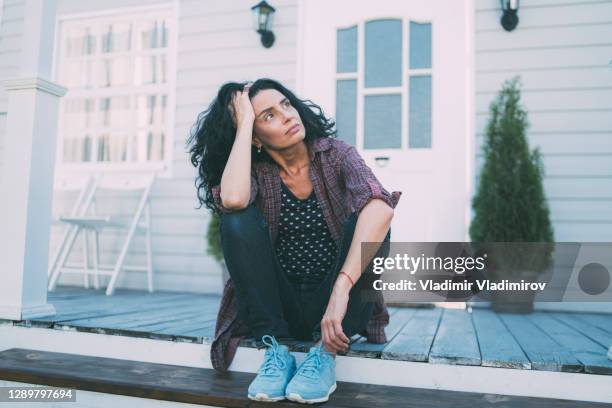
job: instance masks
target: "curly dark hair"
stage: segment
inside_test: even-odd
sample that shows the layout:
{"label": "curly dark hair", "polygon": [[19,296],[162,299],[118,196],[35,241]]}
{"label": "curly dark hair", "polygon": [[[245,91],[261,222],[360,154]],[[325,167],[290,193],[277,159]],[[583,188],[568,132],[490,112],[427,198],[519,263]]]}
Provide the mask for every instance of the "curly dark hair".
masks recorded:
{"label": "curly dark hair", "polygon": [[[245,83],[230,82],[222,85],[216,97],[205,111],[201,112],[193,126],[187,142],[192,165],[198,169],[198,175],[195,181],[200,209],[203,205],[213,211],[218,212],[213,199],[211,188],[219,184],[233,145],[237,131],[229,105],[235,91],[242,91]],[[291,91],[277,81],[266,78],[255,80],[248,93],[251,100],[259,91],[267,89],[275,89],[284,95],[297,110],[305,130],[305,141],[309,142],[319,137],[335,137],[336,133],[334,121],[326,117],[320,107],[309,100],[301,100]],[[251,151],[252,166],[257,162],[264,161],[275,162],[263,149],[259,154],[253,145]]]}

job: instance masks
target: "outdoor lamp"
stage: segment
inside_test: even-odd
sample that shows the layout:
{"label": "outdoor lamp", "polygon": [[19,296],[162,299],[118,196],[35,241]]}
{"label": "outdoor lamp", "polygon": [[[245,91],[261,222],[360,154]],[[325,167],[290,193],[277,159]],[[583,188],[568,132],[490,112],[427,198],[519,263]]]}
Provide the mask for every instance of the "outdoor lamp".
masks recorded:
{"label": "outdoor lamp", "polygon": [[253,13],[255,29],[261,35],[261,42],[264,47],[269,48],[273,45],[275,38],[274,34],[271,30],[272,22],[275,11],[276,10],[264,0],[251,8]]}
{"label": "outdoor lamp", "polygon": [[517,26],[519,19],[517,14],[519,7],[519,0],[500,0],[501,6],[503,13],[501,20],[501,24],[503,28],[507,31],[512,31]]}

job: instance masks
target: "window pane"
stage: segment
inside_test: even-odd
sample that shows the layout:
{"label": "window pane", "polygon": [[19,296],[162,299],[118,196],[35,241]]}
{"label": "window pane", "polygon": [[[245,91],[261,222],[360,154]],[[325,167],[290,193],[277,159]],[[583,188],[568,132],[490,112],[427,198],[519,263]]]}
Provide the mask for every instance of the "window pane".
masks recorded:
{"label": "window pane", "polygon": [[65,42],[65,54],[70,57],[76,57],[94,54],[96,46],[96,39],[90,27],[86,27],[81,26],[68,29]]}
{"label": "window pane", "polygon": [[128,152],[128,161],[133,162],[137,162],[138,160],[138,143],[136,134],[133,134],[128,140],[128,144],[127,148]]}
{"label": "window pane", "polygon": [[155,21],[145,28],[141,34],[142,35],[141,42],[143,49],[156,48],[157,46],[157,22]]}
{"label": "window pane", "polygon": [[388,20],[379,20],[367,22],[365,26],[365,87],[401,86],[402,37],[402,20],[390,19]]}
{"label": "window pane", "polygon": [[131,79],[130,58],[125,56],[106,58],[97,62],[97,85],[101,87],[107,87],[128,85]]}
{"label": "window pane", "polygon": [[364,104],[364,148],[369,149],[392,148],[401,148],[401,95],[371,95],[365,97]]}
{"label": "window pane", "polygon": [[431,148],[432,100],[432,88],[431,76],[410,76],[409,103],[409,147],[414,148]]}
{"label": "window pane", "polygon": [[165,135],[163,131],[149,131],[147,134],[147,161],[158,161],[163,160],[164,156],[164,151]]}
{"label": "window pane", "polygon": [[136,122],[138,127],[157,126],[163,126],[165,123],[167,95],[140,95],[137,97],[136,116]]}
{"label": "window pane", "polygon": [[71,163],[77,161],[77,156],[76,152],[77,146],[77,139],[74,137],[69,137],[66,135],[64,135],[63,142],[63,150],[62,157],[64,163]]}
{"label": "window pane", "polygon": [[107,161],[110,162],[123,162],[127,160],[127,151],[128,135],[121,133],[115,133],[105,132],[98,137],[98,161],[103,162]]}
{"label": "window pane", "polygon": [[[134,13],[130,20],[126,18],[118,19],[103,16],[62,22],[60,32],[62,44],[58,69],[58,80],[70,90],[78,88],[83,97],[64,100],[61,135],[64,139],[62,146],[65,162],[93,161],[120,162],[162,160],[168,135],[166,115],[168,100],[160,85],[167,82],[167,52],[169,33],[166,13]],[[149,93],[143,95],[142,89]],[[150,85],[145,88],[140,85]]]}
{"label": "window pane", "polygon": [[431,55],[432,51],[431,34],[431,23],[418,23],[410,21],[410,24],[409,65],[411,69],[427,68],[431,68]]}
{"label": "window pane", "polygon": [[357,25],[349,28],[337,30],[337,73],[350,72],[357,72]]}
{"label": "window pane", "polygon": [[153,125],[155,124],[155,119],[156,95],[140,95],[137,100],[137,123],[138,127],[143,127]]}
{"label": "window pane", "polygon": [[160,77],[159,79],[160,83],[166,83],[167,80],[166,75],[167,70],[167,66],[166,61],[167,63],[167,58],[166,54],[161,54],[163,55],[158,56],[159,68]]}
{"label": "window pane", "polygon": [[91,98],[75,98],[73,99],[67,99],[63,101],[64,120],[62,133],[63,137],[63,150],[62,159],[64,163],[82,162],[91,161],[91,154],[92,142],[91,137],[87,130],[89,127],[94,126],[94,100]]}
{"label": "window pane", "polygon": [[70,136],[65,135],[63,139],[63,150],[62,159],[64,163],[70,163],[87,162],[91,161],[91,136],[88,134],[79,134]]}
{"label": "window pane", "polygon": [[88,98],[84,99],[80,98],[75,99],[66,99],[64,102],[64,116],[65,122],[63,126],[64,130],[70,133],[74,131],[81,131],[93,125],[94,113],[93,105],[95,100]]}
{"label": "window pane", "polygon": [[101,126],[117,129],[122,129],[129,128],[132,121],[130,106],[130,96],[118,96],[116,97],[100,98]]}
{"label": "window pane", "polygon": [[120,52],[130,51],[131,47],[132,24],[128,23],[114,23],[112,24],[107,24],[102,27],[102,33],[101,44],[103,53]]}
{"label": "window pane", "polygon": [[140,34],[141,38],[141,47],[143,50],[167,47],[168,32],[167,25],[164,19],[152,21],[143,23]]}
{"label": "window pane", "polygon": [[336,99],[336,117],[337,137],[342,140],[353,146],[356,146],[356,122],[357,100],[357,85],[356,80],[337,80]]}
{"label": "window pane", "polygon": [[65,67],[61,69],[60,73],[61,83],[70,89],[81,88],[90,88],[94,86],[94,61],[81,59],[71,59],[66,60]]}
{"label": "window pane", "polygon": [[132,120],[130,106],[130,96],[115,96],[115,97],[100,98],[100,104],[101,126],[107,128],[98,138],[98,161],[104,161],[117,162],[126,161],[128,157],[128,144],[129,138],[124,129],[129,129]]}
{"label": "window pane", "polygon": [[161,39],[160,41],[161,47],[167,47],[168,43],[168,32],[165,20],[162,20],[161,33],[160,32]]}
{"label": "window pane", "polygon": [[136,84],[146,84],[165,83],[166,79],[166,55],[146,55],[136,58],[135,73],[136,76],[135,80]]}

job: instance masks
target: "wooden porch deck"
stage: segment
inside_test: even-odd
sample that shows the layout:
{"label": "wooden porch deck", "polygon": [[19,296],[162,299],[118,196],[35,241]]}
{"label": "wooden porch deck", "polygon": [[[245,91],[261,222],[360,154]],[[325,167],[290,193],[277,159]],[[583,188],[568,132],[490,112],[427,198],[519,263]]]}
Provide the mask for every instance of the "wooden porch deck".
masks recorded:
{"label": "wooden porch deck", "polygon": [[[439,308],[402,308],[392,307],[390,324],[387,328],[388,343],[380,345],[367,343],[364,338],[353,337],[348,356],[459,365],[498,367],[518,369],[612,375],[612,361],[607,358],[607,352],[612,342],[612,315],[558,312],[538,312],[528,315],[497,314],[487,309],[476,308],[471,311]],[[57,316],[12,323],[16,326],[26,326],[109,334],[184,342],[209,344],[212,340],[220,296],[185,293],[117,290],[113,296],[105,296],[104,291],[71,287],[60,287],[49,294],[49,302],[56,306]],[[289,345],[293,351],[306,351],[312,343],[296,341]],[[254,347],[254,339],[245,339],[240,346]]]}

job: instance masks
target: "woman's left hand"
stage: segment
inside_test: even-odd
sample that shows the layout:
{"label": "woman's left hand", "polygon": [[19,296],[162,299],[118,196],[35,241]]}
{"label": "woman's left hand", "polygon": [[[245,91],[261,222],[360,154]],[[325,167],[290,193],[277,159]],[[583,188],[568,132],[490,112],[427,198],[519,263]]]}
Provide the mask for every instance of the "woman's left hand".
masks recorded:
{"label": "woman's left hand", "polygon": [[348,291],[342,290],[338,290],[334,288],[325,313],[321,322],[321,327],[322,341],[330,350],[347,352],[349,344],[349,339],[344,333],[342,327],[342,322],[347,310],[349,295]]}

